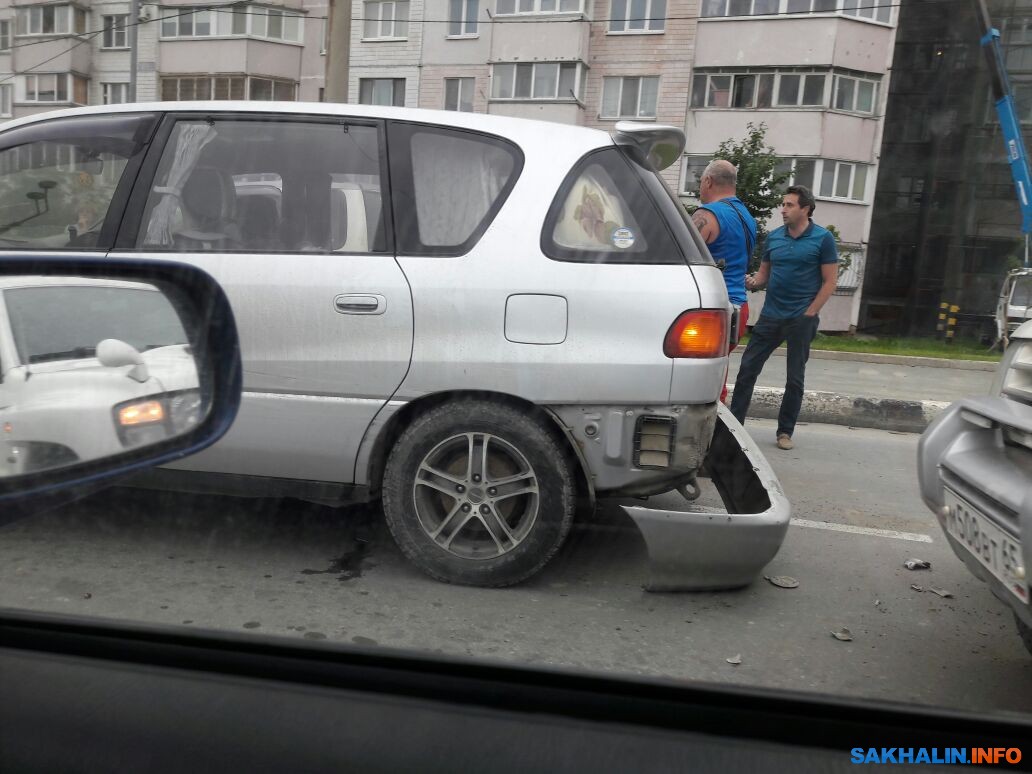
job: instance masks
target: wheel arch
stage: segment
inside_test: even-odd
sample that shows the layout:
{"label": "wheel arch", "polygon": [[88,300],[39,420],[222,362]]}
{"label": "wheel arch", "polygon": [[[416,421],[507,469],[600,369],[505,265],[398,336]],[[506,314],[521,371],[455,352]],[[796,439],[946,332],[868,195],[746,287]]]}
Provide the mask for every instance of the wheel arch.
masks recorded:
{"label": "wheel arch", "polygon": [[398,439],[410,423],[427,411],[455,400],[471,398],[511,406],[539,419],[543,427],[559,441],[573,468],[578,491],[579,515],[590,512],[595,506],[595,494],[592,475],[584,457],[570,430],[555,413],[548,409],[518,396],[494,391],[453,390],[432,393],[408,402],[392,414],[377,431],[374,426],[362,445],[367,449],[366,455],[360,454],[358,459],[359,471],[365,472],[367,484],[372,495],[376,496],[380,494],[388,456]]}

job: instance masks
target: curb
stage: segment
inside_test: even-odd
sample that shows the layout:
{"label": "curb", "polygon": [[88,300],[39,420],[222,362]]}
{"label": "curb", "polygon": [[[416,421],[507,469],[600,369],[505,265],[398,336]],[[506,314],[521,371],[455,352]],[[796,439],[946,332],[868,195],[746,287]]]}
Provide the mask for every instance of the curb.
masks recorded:
{"label": "curb", "polygon": [[[884,399],[845,395],[831,392],[805,391],[799,418],[799,422],[823,423],[901,432],[921,433],[950,403],[941,401]],[[752,418],[777,419],[784,390],[779,388],[755,387],[748,414]],[[729,385],[728,404],[733,394],[733,385]]]}
{"label": "curb", "polygon": [[[940,368],[956,370],[994,372],[998,369],[1000,363],[993,361],[979,361],[956,359],[893,355],[870,353],[845,352],[830,350],[810,349],[810,359],[859,362],[874,364],[884,364],[902,366]],[[785,356],[788,352],[784,346],[773,351],[774,356]]]}

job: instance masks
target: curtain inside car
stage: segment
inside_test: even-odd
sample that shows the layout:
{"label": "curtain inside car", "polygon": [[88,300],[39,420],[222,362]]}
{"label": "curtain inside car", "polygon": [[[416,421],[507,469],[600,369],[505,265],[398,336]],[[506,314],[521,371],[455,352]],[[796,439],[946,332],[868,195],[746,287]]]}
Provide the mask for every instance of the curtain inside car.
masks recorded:
{"label": "curtain inside car", "polygon": [[420,239],[424,245],[435,246],[462,244],[472,235],[499,196],[513,170],[513,158],[507,150],[479,139],[425,132],[418,132],[412,136],[412,159],[415,202]]}
{"label": "curtain inside car", "polygon": [[203,148],[217,136],[216,128],[205,123],[179,123],[177,127],[178,137],[176,141],[174,157],[163,185],[155,186],[153,192],[161,197],[153,208],[148,219],[146,235],[143,241],[144,246],[170,247],[173,243],[172,231],[179,208],[179,203],[183,186],[197,164]]}

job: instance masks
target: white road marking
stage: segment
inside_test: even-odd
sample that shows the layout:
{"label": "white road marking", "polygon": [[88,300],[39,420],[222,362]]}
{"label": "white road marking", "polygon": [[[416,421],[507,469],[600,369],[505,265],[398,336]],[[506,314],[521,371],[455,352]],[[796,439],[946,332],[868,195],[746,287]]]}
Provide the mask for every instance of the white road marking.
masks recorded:
{"label": "white road marking", "polygon": [[820,529],[896,539],[925,543],[933,543],[932,537],[925,534],[913,533],[843,524],[792,518],[789,523],[793,526]]}

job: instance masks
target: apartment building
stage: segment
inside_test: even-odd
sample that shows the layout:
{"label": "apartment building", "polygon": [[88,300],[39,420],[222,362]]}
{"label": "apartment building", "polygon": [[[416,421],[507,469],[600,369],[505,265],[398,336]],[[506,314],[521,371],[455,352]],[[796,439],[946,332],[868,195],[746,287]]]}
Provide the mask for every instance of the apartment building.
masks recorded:
{"label": "apartment building", "polygon": [[[353,4],[350,95],[354,102],[483,112],[611,129],[617,120],[630,119],[684,125],[698,5],[690,0],[370,0]],[[673,186],[680,180],[679,164],[665,173]]]}
{"label": "apartment building", "polygon": [[[781,168],[790,174],[790,182],[811,187],[817,198],[815,222],[836,227],[851,264],[840,278],[839,289],[822,312],[822,330],[845,331],[857,325],[860,309],[860,292],[871,223],[898,9],[888,0],[703,0],[696,36],[687,130],[688,140],[680,190],[689,202],[697,195],[699,174],[723,140],[746,137],[748,123],[767,125],[766,140],[783,160]],[[782,225],[775,211],[768,228]],[[762,304],[750,303],[754,319]]]}
{"label": "apartment building", "polygon": [[[296,0],[238,5],[222,10],[180,0],[167,0],[161,4],[143,4],[139,11],[136,97],[138,101],[206,99],[319,100],[324,76],[326,0]],[[0,0],[0,120],[62,107],[126,102],[129,98],[130,56],[129,3],[122,0],[79,0],[63,3]]]}

